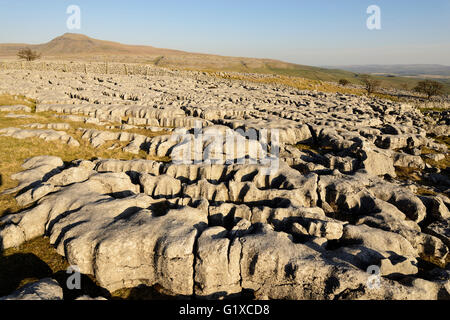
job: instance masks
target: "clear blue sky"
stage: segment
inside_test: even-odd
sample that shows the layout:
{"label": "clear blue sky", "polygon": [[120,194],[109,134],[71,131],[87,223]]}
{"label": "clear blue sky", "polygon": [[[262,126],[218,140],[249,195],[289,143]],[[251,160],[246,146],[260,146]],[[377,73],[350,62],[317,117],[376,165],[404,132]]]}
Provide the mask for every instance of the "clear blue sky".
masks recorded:
{"label": "clear blue sky", "polygon": [[[129,0],[125,1],[111,0],[0,0],[0,43],[43,43],[70,30],[66,26],[66,8],[73,3],[81,8],[81,29],[76,31],[98,39],[109,40],[130,44],[142,44],[187,51],[237,56],[273,58],[296,63],[311,65],[374,64],[416,63],[436,63],[450,65],[450,0],[296,0],[239,0],[167,0],[161,1],[145,0]],[[374,4],[381,8],[381,30],[370,31],[366,27],[367,7]]]}

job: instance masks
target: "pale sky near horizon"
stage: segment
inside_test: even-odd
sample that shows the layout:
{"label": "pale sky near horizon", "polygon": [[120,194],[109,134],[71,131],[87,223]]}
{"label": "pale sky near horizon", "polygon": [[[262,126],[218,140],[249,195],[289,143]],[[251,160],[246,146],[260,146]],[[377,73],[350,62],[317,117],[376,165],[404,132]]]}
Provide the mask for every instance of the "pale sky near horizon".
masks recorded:
{"label": "pale sky near horizon", "polygon": [[[307,65],[390,64],[439,64],[450,65],[450,0],[431,0],[427,1],[409,0],[281,0],[275,1],[253,0],[172,0],[158,1],[130,0],[126,1],[106,0],[14,0],[0,0],[0,43],[44,43],[67,32],[81,33],[97,39],[108,40],[129,44],[139,44],[195,52],[247,57],[270,58]],[[81,30],[67,30],[66,21],[69,16],[66,12],[68,5],[78,5],[81,10]],[[366,11],[369,5],[378,5],[381,10],[381,30],[369,30],[366,26],[366,21],[369,16]]]}

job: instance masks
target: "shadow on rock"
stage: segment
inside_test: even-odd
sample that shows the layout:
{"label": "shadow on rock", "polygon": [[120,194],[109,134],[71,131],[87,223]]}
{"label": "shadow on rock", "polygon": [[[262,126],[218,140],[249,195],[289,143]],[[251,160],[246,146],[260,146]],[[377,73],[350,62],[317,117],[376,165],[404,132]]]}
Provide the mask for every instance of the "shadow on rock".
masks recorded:
{"label": "shadow on rock", "polygon": [[112,300],[191,300],[191,297],[181,296],[173,296],[162,293],[162,288],[157,285],[153,286],[140,285],[133,288],[127,288],[121,289],[113,293]]}
{"label": "shadow on rock", "polygon": [[44,278],[52,276],[52,269],[35,255],[30,253],[20,253],[9,256],[0,256],[0,297],[5,296],[10,294],[26,283],[32,282]]}
{"label": "shadow on rock", "polygon": [[6,296],[11,294],[25,285],[46,278],[52,278],[56,280],[63,290],[63,294],[64,300],[72,300],[82,296],[98,297],[100,296],[110,298],[109,292],[97,285],[93,279],[86,275],[80,274],[80,290],[70,290],[67,285],[69,277],[74,274],[68,273],[64,270],[54,273],[49,265],[32,253],[18,253],[12,255],[0,257],[0,297]]}
{"label": "shadow on rock", "polygon": [[110,298],[110,293],[105,289],[101,287],[95,282],[94,278],[84,274],[80,274],[79,289],[75,288],[71,289],[74,282],[71,280],[74,274],[72,273],[68,273],[65,271],[58,271],[52,276],[59,284],[63,290],[63,294],[64,300],[73,300],[77,298],[82,296],[97,297],[101,297]]}

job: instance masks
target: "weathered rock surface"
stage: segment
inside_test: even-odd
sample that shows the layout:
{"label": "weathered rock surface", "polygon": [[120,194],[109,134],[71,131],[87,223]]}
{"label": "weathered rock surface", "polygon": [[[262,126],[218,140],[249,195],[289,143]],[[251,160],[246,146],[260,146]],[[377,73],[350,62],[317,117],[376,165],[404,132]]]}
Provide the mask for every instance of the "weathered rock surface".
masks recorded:
{"label": "weathered rock surface", "polygon": [[77,147],[80,145],[78,141],[71,136],[66,133],[62,131],[57,131],[49,129],[47,130],[31,129],[9,128],[0,129],[0,136],[6,136],[18,139],[24,139],[36,137],[45,141],[58,141],[73,147]]}
{"label": "weathered rock surface", "polygon": [[[165,294],[212,299],[235,297],[250,292],[258,299],[440,299],[450,297],[449,277],[444,278],[448,268],[450,201],[447,196],[450,185],[444,160],[448,158],[448,147],[432,136],[448,136],[448,122],[445,117],[433,123],[410,105],[361,96],[305,91],[274,84],[237,81],[212,77],[203,73],[161,70],[157,73],[152,69],[145,77],[64,73],[0,72],[0,91],[13,92],[18,85],[26,95],[39,100],[35,111],[58,113],[57,117],[74,123],[30,124],[25,127],[1,129],[0,134],[18,138],[38,137],[48,141],[59,141],[74,146],[79,144],[64,132],[80,123],[102,126],[102,130],[79,128],[83,138],[96,148],[111,142],[111,150],[118,148],[133,154],[172,158],[169,163],[147,160],[103,159],[65,163],[59,158],[42,156],[26,160],[22,171],[12,176],[19,186],[7,192],[16,193],[17,204],[27,209],[0,218],[0,243],[3,249],[14,247],[39,236],[48,236],[59,254],[110,291],[139,285],[156,286]],[[380,288],[372,288],[368,268],[378,268]],[[31,112],[24,107],[2,107],[5,112]],[[149,135],[126,132],[133,129],[148,130]],[[419,195],[419,187],[426,187],[427,195]],[[405,179],[405,173],[414,172],[414,179]],[[48,90],[49,77],[54,85]]]}
{"label": "weathered rock surface", "polygon": [[27,285],[15,292],[8,296],[2,297],[1,296],[0,300],[63,300],[63,291],[56,280],[48,278]]}
{"label": "weathered rock surface", "polygon": [[0,112],[28,112],[28,113],[32,111],[30,107],[22,105],[16,105],[12,106],[0,106]]}
{"label": "weathered rock surface", "polygon": [[[422,212],[436,218],[438,213],[448,214],[438,207],[445,204],[441,198],[426,198],[431,204],[429,211],[420,199],[408,193],[399,198],[395,196],[397,188],[378,178],[361,173],[351,177],[343,174],[329,175],[303,174],[283,164],[276,173],[266,176],[259,165],[175,165],[146,160],[122,161],[115,160],[77,161],[64,167],[57,158],[39,157],[25,161],[22,177],[25,181],[27,171],[39,168],[48,160],[50,166],[60,165],[58,171],[47,179],[31,171],[29,181],[35,179],[39,182],[28,202],[36,202],[33,208],[0,219],[0,236],[3,248],[13,247],[38,236],[48,235],[59,254],[64,255],[71,265],[77,265],[82,273],[93,275],[101,286],[111,291],[127,287],[159,285],[166,294],[214,299],[239,295],[244,290],[252,290],[258,299],[324,299],[341,298],[382,299],[388,297],[395,299],[436,299],[446,285],[434,279],[425,281],[418,278],[418,260],[426,256],[435,261],[445,261],[448,254],[448,225],[435,223],[424,229],[407,217],[421,217]],[[369,289],[367,282],[370,275],[365,270],[370,266],[379,266],[382,289]],[[414,277],[413,285],[407,286],[390,278]],[[356,217],[346,221],[336,219],[341,209]],[[316,205],[332,204],[325,211]],[[17,198],[22,199],[27,192]]]}
{"label": "weathered rock surface", "polygon": [[22,168],[26,170],[12,175],[11,178],[18,181],[18,186],[14,188],[4,191],[4,193],[11,194],[25,189],[32,188],[38,186],[47,180],[52,176],[58,173],[61,173],[59,169],[63,167],[64,163],[60,158],[51,156],[39,156],[28,159],[22,164]]}
{"label": "weathered rock surface", "polygon": [[71,129],[71,128],[70,124],[66,123],[54,123],[46,124],[35,123],[31,124],[25,125],[23,127],[27,128],[36,129],[44,129],[63,130],[67,130]]}

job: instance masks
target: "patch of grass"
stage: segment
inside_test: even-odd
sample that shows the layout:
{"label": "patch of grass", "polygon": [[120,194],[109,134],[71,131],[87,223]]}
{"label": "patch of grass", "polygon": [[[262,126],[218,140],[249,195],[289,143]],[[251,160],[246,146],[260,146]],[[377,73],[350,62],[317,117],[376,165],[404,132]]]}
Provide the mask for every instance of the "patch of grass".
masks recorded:
{"label": "patch of grass", "polygon": [[450,257],[447,256],[445,260],[440,260],[432,256],[428,256],[426,255],[420,254],[420,258],[425,261],[439,267],[440,268],[445,269],[447,264],[450,262]]}
{"label": "patch of grass", "polygon": [[435,137],[434,139],[437,143],[446,145],[449,149],[450,151],[450,136],[438,136],[440,137]]}
{"label": "patch of grass", "polygon": [[420,173],[418,169],[414,168],[406,167],[397,167],[396,165],[395,170],[398,180],[405,181],[411,180],[417,182],[422,182],[422,178],[420,177]]}
{"label": "patch of grass", "polygon": [[309,145],[305,144],[295,144],[297,145],[293,146],[301,151],[310,151],[317,152],[316,148],[313,147]]}
{"label": "patch of grass", "polygon": [[441,112],[449,110],[448,108],[442,107],[432,107],[430,108],[418,108],[419,111],[423,113],[426,113],[431,111],[434,112]]}
{"label": "patch of grass", "polygon": [[294,145],[294,147],[301,151],[310,152],[322,155],[325,155],[333,150],[331,147],[327,146],[312,146],[308,144],[300,144],[302,143]]}
{"label": "patch of grass", "polygon": [[164,56],[160,56],[156,58],[153,63],[155,66],[158,66],[160,63],[164,58]]}
{"label": "patch of grass", "polygon": [[[433,196],[439,194],[439,191],[434,191],[435,185],[434,185],[429,181],[427,179],[423,179],[420,173],[420,170],[415,168],[401,167],[396,166],[395,171],[397,176],[396,179],[400,181],[412,181],[418,186],[416,194],[421,195],[429,195]],[[438,167],[442,165],[440,161],[439,163],[433,165]],[[443,169],[443,174],[446,174]],[[434,190],[429,190],[433,188]]]}
{"label": "patch of grass", "polygon": [[35,112],[36,106],[36,101],[33,99],[20,95],[0,94],[0,106],[18,105],[22,105],[29,106],[32,110],[32,112]]}
{"label": "patch of grass", "polygon": [[439,194],[433,191],[422,187],[418,187],[417,189],[417,193],[418,195],[427,196],[435,196]]}
{"label": "patch of grass", "polygon": [[[433,167],[438,168],[442,170],[447,170],[450,166],[450,158],[449,154],[445,154],[445,158],[443,160],[437,161],[436,161],[425,156],[428,155],[433,154],[437,154],[441,153],[434,150],[426,147],[422,147],[421,152],[422,150],[423,159],[425,163]],[[437,143],[446,144],[448,147],[448,142],[449,138],[447,137],[441,137],[442,140],[439,141],[442,141]]]}
{"label": "patch of grass", "polygon": [[373,92],[372,96],[377,98],[386,100],[390,100],[394,102],[400,102],[403,100],[398,97],[393,95],[381,93],[376,93],[378,92],[374,93]]}
{"label": "patch of grass", "polygon": [[440,161],[437,161],[430,159],[426,157],[424,159],[425,163],[433,167],[438,168],[442,170],[447,170],[450,166],[450,156],[446,155],[444,159]]}
{"label": "patch of grass", "polygon": [[421,155],[437,154],[440,153],[436,151],[436,150],[425,147],[422,147],[421,150]]}

